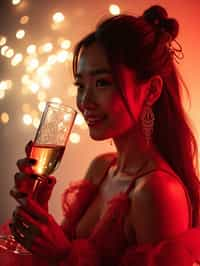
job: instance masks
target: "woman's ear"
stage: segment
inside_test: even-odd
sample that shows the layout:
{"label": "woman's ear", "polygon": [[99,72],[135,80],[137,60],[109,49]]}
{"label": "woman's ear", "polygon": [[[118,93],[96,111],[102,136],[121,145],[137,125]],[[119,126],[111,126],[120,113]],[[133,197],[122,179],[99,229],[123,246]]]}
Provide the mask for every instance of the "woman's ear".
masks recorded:
{"label": "woman's ear", "polygon": [[152,77],[151,77],[148,82],[148,91],[146,99],[146,104],[150,105],[151,106],[158,100],[162,92],[163,85],[163,81],[161,77],[162,76],[156,75]]}

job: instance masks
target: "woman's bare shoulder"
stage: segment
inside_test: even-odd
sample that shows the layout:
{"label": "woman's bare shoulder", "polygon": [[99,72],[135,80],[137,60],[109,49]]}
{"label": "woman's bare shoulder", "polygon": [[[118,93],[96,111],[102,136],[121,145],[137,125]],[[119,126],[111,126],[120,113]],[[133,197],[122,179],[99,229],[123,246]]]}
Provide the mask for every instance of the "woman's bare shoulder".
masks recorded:
{"label": "woman's bare shoulder", "polygon": [[152,243],[178,234],[184,231],[188,227],[189,221],[189,211],[185,192],[183,186],[176,176],[163,171],[157,171],[141,178],[138,182],[135,188],[131,193],[130,197],[131,197],[132,206],[130,216],[131,216],[132,224],[136,232],[138,242],[143,243],[148,242]]}
{"label": "woman's bare shoulder", "polygon": [[113,152],[106,152],[108,153],[104,153],[97,156],[91,161],[88,168],[86,172],[85,179],[89,179],[91,181],[96,184],[97,182],[98,184],[99,180],[102,176],[108,167],[111,163],[111,162],[115,160],[117,155]]}

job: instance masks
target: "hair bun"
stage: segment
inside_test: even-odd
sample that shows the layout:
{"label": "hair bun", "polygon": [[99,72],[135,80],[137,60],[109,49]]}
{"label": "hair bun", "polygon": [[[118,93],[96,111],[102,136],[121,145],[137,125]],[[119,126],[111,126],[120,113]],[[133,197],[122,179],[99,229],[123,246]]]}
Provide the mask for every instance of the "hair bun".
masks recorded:
{"label": "hair bun", "polygon": [[146,21],[156,28],[160,30],[163,30],[167,32],[171,35],[172,39],[174,39],[177,37],[179,29],[179,25],[177,21],[176,20],[172,18],[168,18],[168,14],[166,10],[162,7],[158,5],[156,5],[152,6],[143,12],[143,16]]}

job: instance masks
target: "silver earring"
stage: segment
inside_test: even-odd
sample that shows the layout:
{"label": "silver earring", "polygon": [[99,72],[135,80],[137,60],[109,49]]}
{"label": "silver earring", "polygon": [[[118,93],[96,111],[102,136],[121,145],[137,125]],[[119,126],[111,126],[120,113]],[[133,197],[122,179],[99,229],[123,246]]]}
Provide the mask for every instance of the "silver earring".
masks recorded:
{"label": "silver earring", "polygon": [[142,113],[141,117],[142,129],[147,145],[149,145],[152,141],[152,137],[154,126],[155,115],[154,114],[152,110],[151,106],[147,105],[145,105],[143,110]]}

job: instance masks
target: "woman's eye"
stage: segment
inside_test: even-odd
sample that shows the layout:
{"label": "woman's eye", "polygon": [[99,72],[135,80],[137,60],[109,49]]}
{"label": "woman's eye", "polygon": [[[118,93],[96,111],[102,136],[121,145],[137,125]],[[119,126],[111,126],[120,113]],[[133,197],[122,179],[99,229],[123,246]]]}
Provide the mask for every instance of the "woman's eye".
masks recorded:
{"label": "woman's eye", "polygon": [[103,79],[100,79],[96,81],[96,86],[99,87],[106,87],[111,85],[111,82],[108,81]]}

